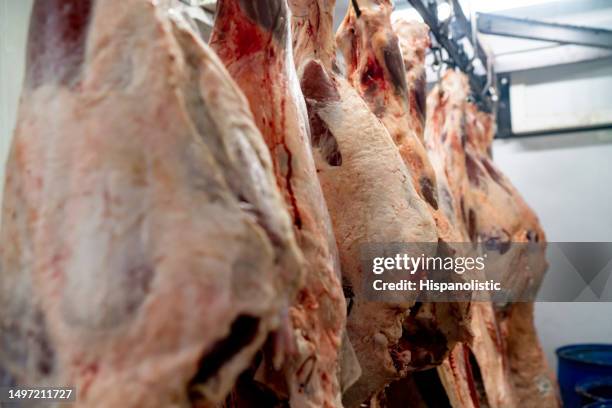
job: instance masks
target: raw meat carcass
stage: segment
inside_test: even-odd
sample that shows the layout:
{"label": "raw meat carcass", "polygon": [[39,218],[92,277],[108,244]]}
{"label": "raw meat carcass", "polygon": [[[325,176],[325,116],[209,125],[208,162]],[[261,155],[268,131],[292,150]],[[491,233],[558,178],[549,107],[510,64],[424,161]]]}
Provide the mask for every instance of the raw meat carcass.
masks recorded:
{"label": "raw meat carcass", "polygon": [[[479,112],[473,104],[467,102],[468,92],[467,79],[460,73],[448,71],[439,85],[434,88],[428,98],[428,114],[426,140],[431,155],[439,157],[444,164],[455,203],[454,211],[463,223],[471,240],[502,251],[514,251],[503,257],[506,261],[504,287],[515,290],[514,295],[520,298],[523,293],[534,293],[546,268],[544,257],[544,234],[535,216],[511,184],[495,167],[490,156],[490,149],[494,130],[492,116]],[[475,339],[471,348],[473,359],[463,346],[456,348],[441,370],[449,395],[454,395],[463,402],[454,406],[478,406],[486,397],[486,403],[493,407],[524,406],[554,406],[558,404],[555,390],[533,326],[533,314],[532,303],[514,303],[497,312],[490,302],[476,302],[473,306],[472,328]],[[526,259],[535,257],[526,255],[524,245],[512,246],[511,243],[522,243],[531,242],[537,246],[535,267],[526,268]],[[480,378],[462,376],[463,366],[468,366],[467,372],[480,373]],[[483,385],[476,384],[481,378]],[[475,392],[480,388],[484,390],[480,393]]]}
{"label": "raw meat carcass", "polygon": [[503,352],[503,342],[491,302],[476,301],[471,304],[472,317],[471,324],[473,339],[471,343],[460,343],[455,346],[447,358],[438,368],[438,374],[452,406],[456,408],[484,407],[517,407],[516,399],[507,368],[507,360]]}
{"label": "raw meat carcass", "polygon": [[[392,7],[390,0],[353,2],[346,15],[338,31],[337,42],[343,54],[346,66],[348,80],[366,101],[370,108],[383,123],[397,146],[413,178],[413,183],[419,194],[434,209],[438,209],[438,199],[435,175],[420,136],[415,132],[419,129],[411,124],[410,107],[404,65],[397,38],[392,28],[390,18]],[[359,17],[355,8],[359,7]]]}
{"label": "raw meat carcass", "polygon": [[480,111],[474,104],[468,103],[467,124],[466,168],[471,187],[467,206],[476,208],[475,227],[478,241],[484,243],[487,248],[495,247],[502,253],[509,252],[508,269],[503,277],[504,284],[520,301],[496,307],[496,316],[501,335],[505,340],[504,353],[507,359],[519,407],[555,407],[560,405],[555,381],[540,345],[534,324],[534,304],[531,300],[539,287],[547,267],[545,235],[537,217],[508,179],[496,167],[492,160],[491,149],[494,133],[493,116]]}
{"label": "raw meat carcass", "polygon": [[160,3],[142,0],[35,0],[27,53],[27,70],[14,139],[9,157],[2,218],[2,266],[0,276],[0,364],[15,383],[26,386],[69,385],[78,388],[78,407],[167,407],[221,402],[271,331],[279,329],[288,304],[297,291],[301,279],[302,261],[285,207],[275,182],[269,154],[248,108],[247,102],[214,53],[179,23],[171,21]]}
{"label": "raw meat carcass", "polygon": [[[453,407],[478,407],[482,405],[494,407],[511,407],[516,406],[515,394],[510,379],[498,326],[492,305],[488,302],[472,302],[472,321],[471,325],[474,336],[472,346],[460,344],[455,347],[448,358],[438,370],[441,378]],[[469,240],[477,241],[474,230],[475,209],[466,211],[465,201],[469,195],[470,187],[466,164],[465,151],[467,140],[467,99],[469,90],[466,78],[462,75],[448,70],[441,82],[432,90],[427,99],[427,119],[425,139],[432,161],[442,168],[447,176],[449,189],[448,193],[449,200],[444,202],[447,214],[460,226]],[[480,379],[476,375],[477,371],[481,373]]]}
{"label": "raw meat carcass", "polygon": [[438,182],[441,208],[449,221],[462,235],[462,241],[471,241],[469,222],[464,211],[465,207],[464,198],[470,188],[467,175],[464,157],[466,112],[467,84],[459,74],[449,71],[441,82],[430,93],[427,99],[427,118],[425,132],[425,144],[429,157],[438,177]]}
{"label": "raw meat carcass", "polygon": [[[437,229],[436,241],[446,244],[439,247],[439,256],[460,255],[461,246],[453,245],[464,240],[459,230],[454,227],[439,208],[437,178],[422,141],[422,119],[419,115],[413,116],[410,106],[415,93],[424,93],[425,82],[415,83],[409,88],[406,81],[405,67],[397,36],[393,30],[390,19],[392,8],[390,1],[380,0],[376,2],[355,2],[348,12],[337,35],[347,66],[347,76],[388,130],[412,176],[413,182],[418,188],[422,199],[428,203],[428,209],[436,223]],[[431,368],[441,363],[455,343],[469,338],[468,322],[469,303],[424,303],[413,309],[404,322],[402,349],[410,351],[413,357],[409,367],[413,370]],[[413,62],[424,73],[423,60]]]}
{"label": "raw meat carcass", "polygon": [[307,261],[305,286],[293,304],[290,313],[298,350],[288,350],[282,370],[284,378],[275,381],[274,367],[262,366],[256,379],[272,386],[281,399],[288,398],[292,406],[301,407],[339,406],[341,395],[339,380],[339,356],[346,319],[346,303],[343,295],[337,249],[327,209],[318,179],[309,139],[306,109],[295,71],[293,60],[288,6],[285,0],[221,0],[218,4],[216,20],[211,39],[211,44],[248,98],[257,123],[272,155],[277,182],[284,194],[286,203],[292,215],[298,240]]}
{"label": "raw meat carcass", "polygon": [[427,51],[431,45],[429,28],[426,24],[407,20],[403,18],[399,18],[393,21],[393,29],[397,36],[404,64],[409,103],[410,124],[417,136],[423,141],[424,135],[426,112],[426,80],[425,59]]}
{"label": "raw meat carcass", "polygon": [[348,324],[349,335],[360,362],[362,374],[358,381],[346,390],[343,401],[347,407],[358,406],[389,383],[405,375],[417,355],[400,347],[403,335],[403,321],[412,302],[393,301],[391,293],[387,303],[368,301],[365,297],[364,277],[372,271],[362,270],[360,263],[360,245],[365,243],[422,242],[437,242],[435,225],[424,200],[419,197],[412,184],[410,175],[388,133],[363,100],[344,78],[338,74],[335,65],[335,49],[333,35],[333,16],[334,2],[326,0],[294,0],[290,2],[292,8],[295,58],[298,74],[306,101],[317,170],[332,219],[339,248],[345,283],[350,289]]}

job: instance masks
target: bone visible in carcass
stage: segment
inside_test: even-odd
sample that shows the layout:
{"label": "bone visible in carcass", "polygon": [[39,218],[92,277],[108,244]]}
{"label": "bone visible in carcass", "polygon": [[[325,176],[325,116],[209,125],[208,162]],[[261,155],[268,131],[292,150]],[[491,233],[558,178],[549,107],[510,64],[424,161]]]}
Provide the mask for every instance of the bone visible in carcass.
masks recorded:
{"label": "bone visible in carcass", "polygon": [[363,278],[369,271],[361,269],[359,249],[361,244],[371,242],[383,243],[402,242],[437,242],[435,225],[424,200],[419,197],[412,184],[410,175],[388,133],[363,100],[344,78],[338,74],[335,65],[335,47],[333,37],[333,1],[317,0],[293,0],[291,4],[293,16],[294,50],[298,74],[306,101],[317,170],[331,216],[339,248],[343,274],[350,297],[347,327],[363,373],[358,381],[347,389],[342,402],[348,407],[358,406],[390,382],[405,375],[413,358],[409,350],[400,350],[404,316],[413,302],[394,301],[390,293],[388,303],[367,301],[364,295]]}
{"label": "bone visible in carcass", "polygon": [[28,47],[27,70],[17,125],[8,162],[3,211],[0,298],[0,365],[17,385],[69,385],[78,388],[78,405],[90,407],[152,407],[189,406],[197,400],[205,404],[221,402],[271,331],[278,329],[283,311],[298,289],[302,260],[292,232],[291,223],[275,181],[269,154],[248,108],[247,102],[214,53],[190,33],[169,20],[166,11],[148,0],[38,0],[34,3]]}
{"label": "bone visible in carcass", "polygon": [[[506,255],[504,287],[512,289],[518,295],[535,292],[546,268],[544,234],[535,215],[510,183],[493,164],[490,151],[494,129],[492,117],[480,111],[472,104],[467,102],[468,90],[467,80],[463,75],[449,70],[438,86],[433,89],[428,98],[428,114],[426,140],[431,153],[440,157],[447,168],[452,194],[459,200],[462,218],[471,240],[502,251],[513,251]],[[478,406],[485,398],[488,405],[494,407],[523,406],[558,406],[556,388],[550,375],[533,326],[533,304],[527,302],[511,304],[497,311],[492,304],[485,302],[474,303],[472,327],[475,342],[471,348],[475,358],[470,362],[463,350],[457,348],[442,370],[447,372],[446,384],[453,384],[455,394],[472,400],[468,406]],[[465,378],[453,370],[453,358],[457,366],[467,365],[481,374],[485,395],[474,394],[473,378]],[[511,243],[533,243],[537,249],[536,254],[526,255],[525,246],[511,245]]]}
{"label": "bone visible in carcass", "polygon": [[281,375],[268,365],[262,365],[256,377],[274,389],[281,399],[288,398],[292,406],[301,407],[340,406],[339,359],[346,319],[346,305],[342,289],[337,249],[328,212],[318,179],[309,139],[306,109],[293,62],[289,15],[286,0],[223,0],[218,3],[217,16],[211,39],[211,44],[248,98],[257,123],[272,155],[277,182],[285,195],[286,203],[293,217],[295,231],[307,262],[305,286],[300,292],[290,311],[290,315],[297,344],[297,350],[288,350]]}
{"label": "bone visible in carcass", "polygon": [[[462,242],[465,238],[440,209],[437,178],[422,141],[423,107],[415,116],[411,107],[416,92],[424,93],[425,82],[407,84],[405,67],[397,36],[393,31],[390,19],[392,6],[390,2],[383,1],[375,4],[360,1],[359,17],[354,8],[350,8],[337,35],[347,66],[347,76],[385,126],[394,140],[423,200],[429,204],[428,209],[437,224],[437,235],[434,240],[441,242],[438,252],[439,256],[457,255],[464,248],[452,244]],[[469,303],[422,303],[414,307],[403,322],[404,327],[400,351],[410,351],[412,356],[410,370],[420,370],[434,367],[441,363],[457,342],[469,340]],[[410,62],[424,74],[424,60]]]}

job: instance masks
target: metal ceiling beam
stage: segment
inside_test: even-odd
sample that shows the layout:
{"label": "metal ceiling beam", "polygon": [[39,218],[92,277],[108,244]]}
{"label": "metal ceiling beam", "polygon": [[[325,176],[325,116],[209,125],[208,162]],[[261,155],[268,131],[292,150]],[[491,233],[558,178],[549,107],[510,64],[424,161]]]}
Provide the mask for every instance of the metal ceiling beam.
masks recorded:
{"label": "metal ceiling beam", "polygon": [[497,55],[495,58],[495,68],[497,73],[504,73],[522,71],[583,62],[612,58],[612,50],[610,49],[587,47],[572,45],[555,45],[550,47],[513,53]]}
{"label": "metal ceiling beam", "polygon": [[553,42],[564,44],[571,44],[602,48],[612,49],[612,30],[574,26],[563,24],[549,23],[540,21],[510,17],[492,14],[478,13],[477,18],[477,26],[480,33],[534,40]]}
{"label": "metal ceiling beam", "polygon": [[612,7],[610,0],[581,0],[577,1],[559,0],[538,4],[503,10],[503,15],[511,17],[538,19],[546,19],[552,16],[556,17],[563,16],[571,16],[586,12],[592,12],[600,10],[605,13]]}

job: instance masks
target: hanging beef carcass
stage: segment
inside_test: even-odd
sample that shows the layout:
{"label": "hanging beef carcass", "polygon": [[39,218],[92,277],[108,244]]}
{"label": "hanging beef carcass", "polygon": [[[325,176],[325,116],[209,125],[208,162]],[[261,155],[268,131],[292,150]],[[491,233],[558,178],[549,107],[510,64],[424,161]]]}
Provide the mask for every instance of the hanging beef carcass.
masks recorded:
{"label": "hanging beef carcass", "polygon": [[[425,24],[400,18],[393,22],[393,30],[397,33],[406,71],[406,77],[409,93],[411,125],[415,127],[418,135],[423,136],[418,130],[425,130],[426,113],[435,113],[437,127],[427,126],[426,146],[429,159],[434,169],[438,188],[439,208],[459,236],[459,242],[470,242],[467,225],[463,219],[462,207],[463,197],[469,187],[465,176],[463,166],[455,166],[447,160],[453,157],[449,152],[453,149],[462,149],[461,145],[451,146],[447,141],[454,143],[461,141],[460,135],[455,134],[448,137],[449,132],[459,132],[465,115],[465,96],[461,88],[453,91],[449,89],[449,96],[459,96],[447,101],[443,108],[430,102],[428,111],[425,99],[426,91],[425,64],[425,55],[430,45],[429,28]],[[446,360],[436,369],[446,391],[447,397],[451,405],[456,408],[466,408],[481,406],[483,392],[480,386],[482,384],[468,342],[454,345]],[[482,314],[488,312],[490,318],[494,318],[491,306],[483,308],[482,304],[471,304],[470,312],[472,336],[477,343],[484,340],[490,343],[491,337],[481,335],[483,318]],[[434,115],[429,115],[428,124],[432,122]],[[497,341],[497,335],[492,337]],[[491,361],[500,361],[492,358]],[[446,135],[441,139],[442,134]]]}
{"label": "hanging beef carcass", "polygon": [[409,97],[409,106],[410,124],[417,136],[423,141],[424,136],[426,113],[426,79],[425,60],[427,51],[431,45],[429,28],[426,24],[407,20],[403,18],[396,18],[392,24],[393,30],[397,36],[405,70],[406,81]]}
{"label": "hanging beef carcass", "polygon": [[[439,369],[440,376],[453,407],[478,407],[482,405],[494,407],[511,407],[516,406],[515,394],[510,379],[499,330],[492,305],[488,302],[472,302],[472,329],[474,337],[472,345],[457,345]],[[465,157],[467,110],[467,99],[469,91],[466,77],[458,73],[448,70],[438,85],[431,91],[427,99],[427,116],[425,138],[430,155],[447,176],[449,189],[447,213],[453,214],[455,222],[462,227],[469,240],[477,241],[474,229],[475,209],[466,210],[465,202],[470,189]],[[481,373],[480,379],[476,374]]]}
{"label": "hanging beef carcass", "polygon": [[[439,157],[446,168],[453,198],[460,203],[458,218],[462,220],[472,241],[503,252],[512,251],[504,256],[504,286],[512,289],[517,299],[535,291],[546,268],[544,257],[544,234],[535,216],[511,184],[492,163],[490,151],[494,129],[492,117],[480,111],[472,104],[467,102],[468,92],[467,79],[460,73],[449,71],[429,95],[426,140],[430,155]],[[533,326],[533,303],[525,302],[514,303],[501,310],[495,310],[490,302],[474,302],[472,327],[474,339],[472,347],[457,347],[441,369],[450,392],[463,402],[454,406],[478,406],[479,400],[493,407],[524,406],[554,406],[558,404],[555,390]],[[529,242],[536,244],[535,256],[526,254],[526,245],[520,244]],[[465,378],[460,367],[468,367],[464,372],[474,374]]]}
{"label": "hanging beef carcass", "polygon": [[[394,32],[391,23],[392,4],[385,0],[374,2],[354,2],[340,27],[337,38],[343,52],[349,80],[366,101],[385,126],[395,142],[421,196],[429,204],[428,208],[436,223],[438,241],[445,244],[439,247],[438,256],[457,255],[463,250],[462,245],[455,245],[465,240],[460,230],[450,223],[445,214],[439,207],[439,199],[437,177],[423,145],[422,119],[423,108],[417,110],[415,115],[411,106],[416,94],[425,92],[425,81],[422,76],[419,83],[407,84],[405,67],[397,36]],[[405,318],[402,342],[402,349],[410,351],[413,357],[410,366],[411,370],[421,370],[433,367],[441,363],[455,343],[469,339],[469,303],[421,303]],[[424,61],[413,61],[413,66],[419,67],[424,76]]]}
{"label": "hanging beef carcass", "polygon": [[481,111],[470,102],[467,113],[467,127],[466,165],[471,188],[468,206],[476,208],[475,228],[479,242],[483,242],[487,248],[497,248],[501,253],[508,252],[510,256],[507,271],[503,276],[504,285],[518,301],[496,307],[496,314],[502,338],[506,339],[504,352],[508,361],[512,380],[519,407],[555,407],[560,405],[555,379],[550,370],[539,342],[534,323],[534,308],[533,297],[537,291],[547,268],[545,235],[537,217],[516,189],[494,164],[491,155],[491,147],[495,130],[493,116]]}
{"label": "hanging beef carcass", "polygon": [[346,318],[346,305],[342,290],[337,250],[329,216],[318,179],[309,140],[306,110],[293,63],[288,5],[285,0],[223,0],[218,3],[216,20],[211,39],[211,44],[248,98],[257,123],[272,155],[277,182],[284,194],[286,203],[293,217],[295,231],[307,262],[305,286],[292,306],[290,314],[298,349],[287,352],[282,378],[274,381],[274,369],[262,366],[257,378],[273,387],[281,399],[288,398],[293,407],[340,406],[339,355]]}
{"label": "hanging beef carcass", "polygon": [[417,134],[418,126],[413,126],[410,114],[410,105],[404,66],[397,37],[392,28],[390,18],[392,7],[390,0],[372,0],[360,2],[355,1],[348,11],[337,33],[337,42],[343,54],[346,67],[348,80],[365,100],[376,115],[385,125],[410,171],[415,187],[420,195],[434,209],[438,209],[438,197],[436,187],[436,178],[422,141],[422,134]]}
{"label": "hanging beef carcass", "polygon": [[[358,404],[404,370],[410,355],[394,353],[394,348],[401,335],[401,321],[409,304],[394,303],[390,305],[365,301],[362,281],[364,272],[359,264],[359,244],[370,242],[418,242],[436,240],[433,222],[411,184],[409,176],[389,135],[356,92],[333,71],[332,2],[292,2],[295,51],[300,81],[309,111],[301,111],[303,101],[294,85],[295,67],[289,59],[293,54],[285,32],[285,14],[275,12],[284,8],[284,1],[271,2],[255,2],[252,9],[241,2],[221,2],[213,42],[251,100],[251,107],[261,116],[260,127],[264,130],[272,124],[281,128],[269,131],[270,147],[274,149],[274,141],[281,133],[307,151],[314,150],[316,172],[309,170],[309,174],[318,174],[332,218],[335,234],[339,247],[347,292],[352,292],[348,329],[364,373],[358,382],[347,390],[345,401],[348,405]],[[321,399],[315,395],[322,395],[324,401],[334,402],[332,390],[318,391],[321,387],[311,381],[307,397],[313,402]],[[306,114],[312,133],[310,137],[300,128],[283,128],[283,123],[300,124]],[[242,38],[254,39],[246,50],[239,48]],[[304,200],[318,200],[311,194],[295,200],[298,204]],[[231,14],[222,11],[231,4],[235,13]],[[328,306],[320,305],[320,313],[325,313]],[[283,107],[292,107],[283,116]],[[274,16],[273,22],[261,17]],[[301,144],[312,141],[312,147]]]}
{"label": "hanging beef carcass", "polygon": [[[425,143],[426,98],[426,86],[425,55],[431,44],[428,25],[400,18],[393,21],[393,29],[397,35],[406,74],[406,82],[408,90],[409,112],[409,124],[426,148],[428,159],[435,173],[439,208],[451,231],[448,235],[457,242],[468,242],[469,238],[466,227],[463,222],[459,202],[465,188],[460,174],[446,171],[443,152],[438,152],[432,149],[439,146]],[[449,115],[461,114],[461,110],[450,110],[444,112]],[[450,124],[454,119],[448,118]]]}
{"label": "hanging beef carcass", "polygon": [[298,74],[306,101],[317,170],[332,219],[340,253],[345,281],[353,295],[349,303],[348,330],[363,372],[357,383],[347,389],[343,399],[345,405],[351,407],[359,405],[392,381],[405,375],[417,355],[401,348],[403,321],[412,302],[393,302],[391,293],[387,303],[368,301],[364,295],[364,277],[369,271],[363,270],[359,262],[360,245],[365,243],[420,242],[437,242],[435,226],[425,201],[421,199],[412,184],[410,175],[388,133],[360,96],[338,72],[336,66],[333,33],[333,18],[334,2],[325,0],[295,0],[290,2],[293,14],[294,51]]}
{"label": "hanging beef carcass", "polygon": [[[310,2],[306,3],[292,2],[295,16],[294,28],[305,23],[304,31],[297,29],[295,39],[301,82],[309,106],[308,115],[313,132],[311,136],[318,173],[332,217],[348,291],[354,293],[348,325],[350,336],[362,364],[364,374],[358,383],[349,388],[349,395],[369,394],[396,375],[398,363],[401,370],[403,356],[392,355],[393,347],[401,332],[400,322],[406,306],[400,304],[388,305],[364,301],[362,291],[362,279],[359,261],[359,244],[368,241],[389,242],[400,240],[421,242],[434,223],[428,217],[422,202],[417,199],[405,169],[387,133],[357,94],[341,81],[337,81],[331,69],[332,59],[311,58],[317,54],[326,55],[321,50],[333,50],[331,31],[333,2]],[[235,73],[244,72],[244,87],[257,87],[249,93],[252,107],[277,112],[280,105],[272,99],[261,95],[260,83],[272,90],[289,89],[287,99],[296,107],[287,119],[299,123],[303,118],[299,109],[301,105],[292,86],[292,79],[296,73],[293,63],[285,58],[291,55],[291,45],[284,42],[285,37],[274,37],[267,26],[284,27],[284,14],[264,13],[261,9],[258,14],[278,16],[274,23],[266,25],[247,14],[249,25],[272,40],[264,43],[249,60],[232,52],[224,57],[237,67],[250,61],[263,61],[254,65],[262,67],[259,76],[269,80],[256,82],[250,74],[236,68]],[[296,44],[307,44],[309,39],[307,35],[318,45],[308,50]],[[290,137],[308,141],[307,134],[288,133]],[[398,175],[384,185],[378,182],[383,177],[387,178],[390,174]],[[260,3],[264,9],[285,2]],[[415,226],[411,228],[400,227],[398,219]],[[245,25],[237,26],[234,21],[232,28],[244,30]],[[320,24],[310,26],[321,17]],[[348,397],[359,403],[359,397]]]}
{"label": "hanging beef carcass", "polygon": [[190,32],[171,20],[158,3],[141,0],[35,0],[27,52],[27,70],[17,125],[7,167],[2,230],[2,267],[0,275],[0,366],[11,376],[10,382],[23,385],[76,386],[79,407],[152,407],[189,406],[196,400],[212,403],[221,402],[272,330],[277,330],[301,279],[301,257],[282,198],[276,186],[269,155],[242,94],[214,53]]}

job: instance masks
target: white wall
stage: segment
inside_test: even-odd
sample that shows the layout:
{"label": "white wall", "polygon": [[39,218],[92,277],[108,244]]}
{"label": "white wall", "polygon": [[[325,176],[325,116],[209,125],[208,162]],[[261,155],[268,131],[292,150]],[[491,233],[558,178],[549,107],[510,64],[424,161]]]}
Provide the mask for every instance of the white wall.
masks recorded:
{"label": "white wall", "polygon": [[[494,157],[497,164],[512,181],[539,216],[550,242],[612,241],[612,130],[499,141],[494,142]],[[536,308],[536,323],[544,349],[552,366],[556,367],[555,349],[568,343],[602,342],[612,343],[612,303],[537,303]],[[555,270],[549,270],[547,274],[554,274]]]}
{"label": "white wall", "polygon": [[[25,48],[30,10],[33,0],[0,0],[0,181],[1,186],[3,183],[6,158],[9,150],[12,133],[14,128],[25,63]],[[0,188],[0,200],[2,197],[2,188]]]}

